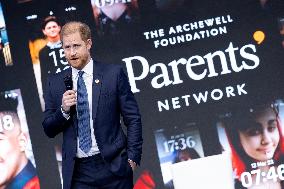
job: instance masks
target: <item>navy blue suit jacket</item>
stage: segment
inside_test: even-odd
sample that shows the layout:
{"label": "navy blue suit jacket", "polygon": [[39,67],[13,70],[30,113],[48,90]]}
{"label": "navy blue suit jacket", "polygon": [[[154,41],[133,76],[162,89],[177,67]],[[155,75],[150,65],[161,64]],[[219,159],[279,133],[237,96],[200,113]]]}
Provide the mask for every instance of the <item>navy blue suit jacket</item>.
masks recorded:
{"label": "navy blue suit jacket", "polygon": [[[130,88],[129,82],[120,65],[108,64],[104,64],[94,61],[93,81],[92,92],[92,117],[95,137],[101,154],[106,163],[109,165],[109,169],[115,174],[120,175],[125,175],[129,169],[127,159],[130,159],[139,164],[141,159],[142,147],[142,130],[141,119],[136,100]],[[67,121],[63,116],[60,108],[62,103],[62,96],[65,91],[64,77],[71,74],[71,68],[56,74],[52,75],[48,78],[46,88],[44,92],[45,108],[43,126],[46,135],[50,137],[54,137],[61,132],[63,132],[62,156],[63,160],[63,189],[70,189],[71,183],[77,149],[77,121],[76,112],[71,114],[71,116]],[[127,128],[127,138],[123,131],[120,122],[120,116],[122,116],[124,123]],[[98,84],[95,80],[99,80]]]}

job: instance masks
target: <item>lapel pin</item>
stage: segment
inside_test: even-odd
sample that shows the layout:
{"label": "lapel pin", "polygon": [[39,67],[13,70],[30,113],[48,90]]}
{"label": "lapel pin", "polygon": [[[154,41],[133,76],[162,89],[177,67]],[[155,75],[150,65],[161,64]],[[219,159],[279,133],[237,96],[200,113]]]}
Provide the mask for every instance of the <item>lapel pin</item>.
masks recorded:
{"label": "lapel pin", "polygon": [[95,79],[95,83],[98,84],[100,82],[99,79]]}

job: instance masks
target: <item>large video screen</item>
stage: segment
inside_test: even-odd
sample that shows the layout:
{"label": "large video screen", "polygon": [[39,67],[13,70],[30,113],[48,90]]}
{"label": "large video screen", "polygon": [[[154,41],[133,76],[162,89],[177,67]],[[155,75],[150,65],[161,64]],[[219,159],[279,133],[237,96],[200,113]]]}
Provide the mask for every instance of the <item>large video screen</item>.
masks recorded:
{"label": "large video screen", "polygon": [[[188,167],[185,182],[195,179],[193,171],[207,167],[221,165],[214,157],[224,158],[230,165],[223,169],[231,176],[227,183],[235,189],[244,188],[283,188],[283,123],[284,78],[283,74],[284,66],[284,0],[249,0],[245,1],[231,0],[86,0],[77,1],[50,0],[20,0],[16,1],[0,1],[0,72],[1,76],[0,89],[6,97],[17,96],[18,104],[26,108],[22,111],[26,116],[26,121],[20,122],[27,125],[32,144],[28,159],[36,170],[40,187],[45,188],[61,188],[62,180],[62,154],[61,150],[62,134],[50,139],[44,135],[41,124],[45,107],[43,93],[47,77],[70,67],[66,60],[59,35],[62,26],[68,21],[75,20],[87,23],[92,31],[92,58],[105,64],[112,63],[122,65],[127,76],[132,90],[138,102],[143,124],[143,152],[141,165],[134,173],[135,189],[179,188],[181,180],[176,178],[177,170]],[[211,174],[210,183],[214,186],[220,186],[218,174]],[[193,181],[190,187],[198,188]],[[207,178],[200,178],[205,184]],[[51,178],[54,182],[48,182]]]}
{"label": "large video screen", "polygon": [[25,110],[23,104],[21,93],[19,89],[13,90],[0,92],[0,100],[1,104],[0,111],[0,154],[0,165],[1,169],[0,178],[0,188],[40,188],[39,180],[37,174],[36,170],[36,166],[30,138],[29,129],[26,119]]}

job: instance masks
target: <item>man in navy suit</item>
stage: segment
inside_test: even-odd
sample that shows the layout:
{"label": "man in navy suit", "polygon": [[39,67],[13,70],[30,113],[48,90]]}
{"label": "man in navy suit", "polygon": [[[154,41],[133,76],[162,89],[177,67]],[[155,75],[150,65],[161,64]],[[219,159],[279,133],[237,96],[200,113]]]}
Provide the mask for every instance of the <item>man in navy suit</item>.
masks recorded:
{"label": "man in navy suit", "polygon": [[[130,89],[127,77],[124,73],[121,65],[103,64],[95,61],[91,58],[90,51],[92,44],[90,28],[86,24],[79,22],[69,22],[63,26],[61,33],[61,38],[66,58],[71,67],[57,74],[50,76],[47,81],[47,86],[44,93],[44,97],[46,106],[45,108],[43,125],[45,133],[50,137],[55,137],[58,133],[63,132],[63,143],[62,147],[63,167],[63,189],[129,189],[133,188],[133,171],[140,162],[142,150],[142,128],[141,119],[137,104],[133,94]],[[124,123],[127,128],[127,137],[123,132],[120,121],[120,116],[122,116]],[[70,88],[70,81],[72,76],[71,89]]]}

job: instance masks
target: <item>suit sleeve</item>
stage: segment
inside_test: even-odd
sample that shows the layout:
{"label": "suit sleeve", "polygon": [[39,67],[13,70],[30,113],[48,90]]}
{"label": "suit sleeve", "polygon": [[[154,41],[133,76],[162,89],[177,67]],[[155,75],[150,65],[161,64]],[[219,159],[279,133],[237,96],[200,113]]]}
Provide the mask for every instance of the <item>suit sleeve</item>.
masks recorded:
{"label": "suit sleeve", "polygon": [[52,138],[54,137],[65,129],[68,125],[70,119],[66,120],[63,115],[61,111],[61,107],[55,103],[54,99],[59,97],[53,96],[52,90],[52,86],[55,84],[50,81],[52,81],[51,77],[48,77],[46,84],[46,88],[44,92],[45,108],[44,115],[44,119],[42,123],[45,132],[47,136]]}
{"label": "suit sleeve", "polygon": [[135,163],[140,164],[141,157],[142,151],[142,145],[143,141],[142,136],[142,129],[141,116],[139,112],[138,105],[132,92],[129,84],[128,79],[123,70],[121,66],[119,73],[118,87],[119,93],[119,98],[120,108],[122,116],[124,123],[127,128],[127,150],[128,158],[134,161]]}

